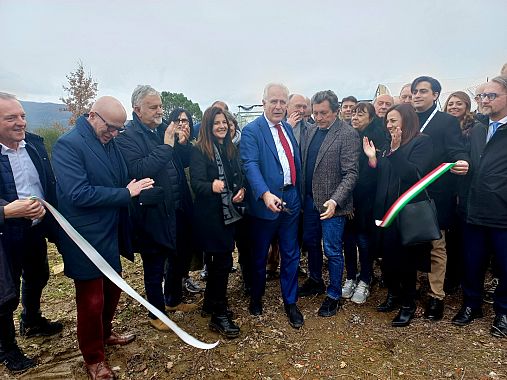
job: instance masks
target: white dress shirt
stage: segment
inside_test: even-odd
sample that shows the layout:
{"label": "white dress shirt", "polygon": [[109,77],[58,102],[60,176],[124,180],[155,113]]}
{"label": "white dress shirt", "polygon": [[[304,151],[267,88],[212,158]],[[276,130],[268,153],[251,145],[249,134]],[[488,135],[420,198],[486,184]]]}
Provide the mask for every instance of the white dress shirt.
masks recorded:
{"label": "white dress shirt", "polygon": [[8,156],[16,188],[17,194],[19,199],[29,198],[31,196],[36,196],[39,198],[44,199],[43,189],[39,177],[38,173],[27,151],[25,142],[24,140],[20,142],[17,150],[12,149],[0,143],[1,149],[1,154]]}
{"label": "white dress shirt", "polygon": [[[292,185],[291,176],[289,162],[282,144],[279,137],[277,128],[274,126],[276,125],[266,118],[264,113],[264,117],[267,122],[274,140],[280,162],[282,167],[284,180],[284,185]],[[294,150],[290,139],[282,124],[281,129],[289,145],[291,152],[294,158]]]}

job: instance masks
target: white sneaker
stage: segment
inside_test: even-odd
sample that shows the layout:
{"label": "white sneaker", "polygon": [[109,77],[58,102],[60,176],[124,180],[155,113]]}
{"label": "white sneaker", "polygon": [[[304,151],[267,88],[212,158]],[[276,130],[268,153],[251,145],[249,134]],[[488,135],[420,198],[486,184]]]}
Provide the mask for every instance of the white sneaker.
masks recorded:
{"label": "white sneaker", "polygon": [[370,293],[369,289],[369,285],[362,281],[360,281],[355,290],[353,295],[351,299],[351,301],[357,304],[361,304],[365,303]]}
{"label": "white sneaker", "polygon": [[342,288],[342,298],[346,299],[350,299],[353,295],[357,285],[356,281],[352,279],[347,279],[345,282],[343,287]]}

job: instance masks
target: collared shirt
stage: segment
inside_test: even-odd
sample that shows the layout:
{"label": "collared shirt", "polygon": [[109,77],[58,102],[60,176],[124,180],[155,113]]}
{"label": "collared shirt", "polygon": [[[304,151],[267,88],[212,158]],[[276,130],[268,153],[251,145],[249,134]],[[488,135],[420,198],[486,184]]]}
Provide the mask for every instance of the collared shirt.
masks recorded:
{"label": "collared shirt", "polygon": [[0,143],[1,149],[1,154],[8,156],[17,192],[18,198],[23,199],[33,196],[37,196],[39,198],[44,199],[44,194],[37,170],[30,157],[26,148],[26,143],[23,139],[19,144],[17,151],[8,147]]}
{"label": "collared shirt", "polygon": [[[496,122],[489,120],[489,124],[486,142],[488,142],[494,134],[496,132],[496,128],[494,131],[493,129],[493,123],[495,123]],[[507,116],[497,121],[497,123],[499,123],[497,128],[501,125],[506,124],[507,122]]]}
{"label": "collared shirt", "polygon": [[[262,114],[267,122],[274,140],[280,162],[282,167],[284,180],[284,186],[292,183],[289,163],[283,147],[281,143],[277,128],[274,126],[276,125],[266,118],[265,114]],[[282,125],[281,129],[288,142],[290,149],[294,157],[294,150],[290,139]]]}

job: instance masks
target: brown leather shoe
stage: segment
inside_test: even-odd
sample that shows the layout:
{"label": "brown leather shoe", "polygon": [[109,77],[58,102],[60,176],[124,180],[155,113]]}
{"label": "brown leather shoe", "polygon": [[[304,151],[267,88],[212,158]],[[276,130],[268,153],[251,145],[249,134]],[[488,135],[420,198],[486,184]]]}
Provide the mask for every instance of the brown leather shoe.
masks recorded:
{"label": "brown leather shoe", "polygon": [[105,361],[93,364],[85,364],[90,380],[113,380],[116,378],[113,372]]}
{"label": "brown leather shoe", "polygon": [[183,312],[191,312],[197,309],[198,307],[199,306],[195,304],[191,304],[183,303],[183,302],[173,307],[166,305],[165,309],[169,312],[174,312],[178,311]]}
{"label": "brown leather shoe", "polygon": [[134,341],[137,335],[133,334],[119,335],[113,332],[112,332],[109,338],[107,338],[104,342],[105,345],[125,345],[130,343]]}

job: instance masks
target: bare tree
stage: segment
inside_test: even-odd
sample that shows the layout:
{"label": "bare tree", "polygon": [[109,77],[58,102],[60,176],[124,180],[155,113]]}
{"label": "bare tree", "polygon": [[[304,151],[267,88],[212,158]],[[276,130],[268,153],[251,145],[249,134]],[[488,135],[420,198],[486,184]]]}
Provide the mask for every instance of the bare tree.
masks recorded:
{"label": "bare tree", "polygon": [[66,76],[69,84],[68,86],[62,86],[69,97],[59,99],[67,106],[65,110],[71,112],[72,116],[69,120],[69,125],[74,125],[77,118],[82,115],[88,112],[90,109],[97,93],[98,83],[94,81],[90,73],[86,76],[82,61],[78,61],[78,65],[77,69]]}

